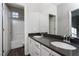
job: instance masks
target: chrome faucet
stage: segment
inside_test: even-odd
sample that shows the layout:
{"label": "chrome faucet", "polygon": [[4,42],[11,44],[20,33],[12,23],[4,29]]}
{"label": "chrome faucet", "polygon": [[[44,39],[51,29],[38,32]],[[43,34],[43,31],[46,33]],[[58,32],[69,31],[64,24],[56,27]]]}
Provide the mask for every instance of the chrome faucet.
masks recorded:
{"label": "chrome faucet", "polygon": [[42,38],[43,37],[43,33],[41,33]]}
{"label": "chrome faucet", "polygon": [[69,34],[68,36],[67,33],[64,37],[63,41],[69,43],[70,43],[70,39],[71,35]]}

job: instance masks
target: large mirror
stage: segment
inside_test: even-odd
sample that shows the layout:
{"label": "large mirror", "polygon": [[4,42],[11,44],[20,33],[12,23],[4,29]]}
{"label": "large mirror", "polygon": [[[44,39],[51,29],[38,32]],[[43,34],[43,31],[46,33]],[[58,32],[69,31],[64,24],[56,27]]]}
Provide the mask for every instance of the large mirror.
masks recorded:
{"label": "large mirror", "polygon": [[72,11],[71,14],[71,27],[72,37],[79,37],[79,9]]}

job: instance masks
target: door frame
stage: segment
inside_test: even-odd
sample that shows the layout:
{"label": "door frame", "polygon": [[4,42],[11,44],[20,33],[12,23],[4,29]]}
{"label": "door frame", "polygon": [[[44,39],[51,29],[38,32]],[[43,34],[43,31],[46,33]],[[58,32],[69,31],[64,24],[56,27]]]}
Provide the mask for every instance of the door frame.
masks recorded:
{"label": "door frame", "polygon": [[1,38],[0,36],[0,43],[1,41],[0,46],[0,50],[1,48],[0,53],[1,51],[0,56],[4,55],[3,54],[2,51],[3,53],[3,42],[2,44],[3,40],[3,24],[2,26],[3,20],[3,9],[2,4],[4,3],[0,3],[1,8],[0,11],[0,16],[1,14],[0,23],[1,21],[0,26],[1,24],[0,29],[1,32],[0,33]]}
{"label": "door frame", "polygon": [[[3,40],[4,42],[3,31],[4,33],[3,24],[3,11],[4,7],[3,4],[6,4],[6,3],[3,3],[2,4],[2,57],[4,54],[4,50],[3,45],[4,47],[4,43]],[[25,5],[24,7],[23,5],[16,3],[18,4],[14,3],[7,3],[7,4],[11,4],[10,5],[12,4],[13,7],[13,5],[16,7],[21,6],[21,9],[23,6],[24,10],[25,13]],[[24,32],[25,30],[25,14],[24,15]],[[24,38],[25,38],[25,34],[24,33]],[[24,43],[25,43],[25,42],[24,41]],[[24,39],[24,40],[25,40],[25,39]]]}
{"label": "door frame", "polygon": [[3,47],[3,30],[4,32],[3,25],[3,2],[2,5],[2,57],[4,52]]}
{"label": "door frame", "polygon": [[[54,34],[57,34],[57,20],[56,15],[50,14],[49,13],[49,17],[50,15],[54,17],[55,17],[54,22],[55,22],[54,25],[54,32],[55,30]],[[50,24],[49,25],[49,32],[50,32]],[[49,23],[50,23],[50,19],[49,18]],[[49,34],[50,34],[50,33],[49,33]]]}

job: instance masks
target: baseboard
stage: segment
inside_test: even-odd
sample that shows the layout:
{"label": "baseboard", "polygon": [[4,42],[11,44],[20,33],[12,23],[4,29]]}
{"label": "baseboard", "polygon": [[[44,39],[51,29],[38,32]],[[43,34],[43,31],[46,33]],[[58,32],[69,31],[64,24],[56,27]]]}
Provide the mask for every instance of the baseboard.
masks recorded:
{"label": "baseboard", "polygon": [[31,56],[31,54],[27,54],[29,55],[24,55],[27,56]]}
{"label": "baseboard", "polygon": [[0,52],[0,56],[2,56],[2,52]]}
{"label": "baseboard", "polygon": [[23,41],[12,41],[11,44],[11,49],[13,49],[21,47],[24,45]]}
{"label": "baseboard", "polygon": [[7,56],[9,54],[10,50],[8,50],[7,53],[6,52],[4,56]]}
{"label": "baseboard", "polygon": [[30,53],[25,52],[25,54],[26,56],[30,54]]}

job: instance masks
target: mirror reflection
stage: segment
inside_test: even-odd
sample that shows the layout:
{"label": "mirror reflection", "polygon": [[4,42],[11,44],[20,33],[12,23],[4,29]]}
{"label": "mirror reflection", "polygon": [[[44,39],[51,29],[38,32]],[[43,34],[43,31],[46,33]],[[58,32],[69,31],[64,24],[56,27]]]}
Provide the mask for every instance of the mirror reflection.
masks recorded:
{"label": "mirror reflection", "polygon": [[73,37],[79,37],[79,9],[76,10],[71,12],[72,16],[72,22],[71,20],[72,24],[71,23],[72,26],[72,30],[71,28],[72,36]]}

